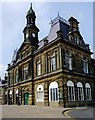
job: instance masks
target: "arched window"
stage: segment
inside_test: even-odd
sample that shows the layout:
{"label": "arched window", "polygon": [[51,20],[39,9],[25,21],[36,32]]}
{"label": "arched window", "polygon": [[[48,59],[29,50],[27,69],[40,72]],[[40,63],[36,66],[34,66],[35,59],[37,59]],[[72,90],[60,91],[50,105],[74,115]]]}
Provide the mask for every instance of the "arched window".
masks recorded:
{"label": "arched window", "polygon": [[68,81],[67,83],[68,91],[68,101],[74,101],[75,100],[75,96],[74,85],[72,81]]}
{"label": "arched window", "polygon": [[86,100],[92,100],[91,93],[91,87],[89,83],[87,83],[85,84],[86,92]]}
{"label": "arched window", "polygon": [[84,99],[83,86],[81,82],[78,82],[77,85],[78,95],[78,99],[79,101],[83,101]]}
{"label": "arched window", "polygon": [[58,83],[56,82],[52,82],[49,86],[49,101],[58,101]]}
{"label": "arched window", "polygon": [[72,70],[72,62],[71,55],[67,52],[65,52],[65,54],[64,63],[66,68]]}
{"label": "arched window", "polygon": [[44,90],[42,85],[38,85],[37,90],[37,102],[43,102],[44,100]]}
{"label": "arched window", "polygon": [[78,36],[75,36],[74,39],[76,44],[79,44],[80,43],[79,40]]}

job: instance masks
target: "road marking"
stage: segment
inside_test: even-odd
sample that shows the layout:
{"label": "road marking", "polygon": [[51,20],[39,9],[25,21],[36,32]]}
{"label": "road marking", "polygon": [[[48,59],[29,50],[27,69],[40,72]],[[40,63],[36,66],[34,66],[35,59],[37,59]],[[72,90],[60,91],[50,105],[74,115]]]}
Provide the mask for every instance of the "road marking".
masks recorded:
{"label": "road marking", "polygon": [[66,118],[70,118],[71,120],[75,120],[75,119],[70,117],[68,114],[71,110],[69,109],[67,110],[63,113]]}
{"label": "road marking", "polygon": [[64,114],[67,118],[71,118],[68,114],[68,112],[72,111],[70,110],[66,111]]}

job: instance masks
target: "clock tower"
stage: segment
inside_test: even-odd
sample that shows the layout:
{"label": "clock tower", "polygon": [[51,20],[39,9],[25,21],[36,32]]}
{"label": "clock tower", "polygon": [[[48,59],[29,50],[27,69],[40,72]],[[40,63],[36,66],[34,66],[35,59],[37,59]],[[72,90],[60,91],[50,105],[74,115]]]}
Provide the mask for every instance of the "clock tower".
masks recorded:
{"label": "clock tower", "polygon": [[30,43],[34,46],[36,47],[38,44],[38,34],[39,30],[36,26],[35,24],[36,18],[35,12],[34,11],[32,7],[32,3],[31,2],[30,8],[27,13],[26,17],[27,21],[26,25],[23,31],[24,35],[24,42],[26,43]]}

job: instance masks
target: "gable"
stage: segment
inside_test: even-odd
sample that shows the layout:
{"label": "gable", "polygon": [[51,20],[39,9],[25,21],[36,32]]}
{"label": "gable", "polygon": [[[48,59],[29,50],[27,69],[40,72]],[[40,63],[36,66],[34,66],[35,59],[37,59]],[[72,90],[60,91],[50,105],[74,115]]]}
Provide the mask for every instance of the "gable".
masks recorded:
{"label": "gable", "polygon": [[32,44],[28,43],[23,42],[20,47],[18,51],[18,53],[22,52],[29,48],[31,45]]}

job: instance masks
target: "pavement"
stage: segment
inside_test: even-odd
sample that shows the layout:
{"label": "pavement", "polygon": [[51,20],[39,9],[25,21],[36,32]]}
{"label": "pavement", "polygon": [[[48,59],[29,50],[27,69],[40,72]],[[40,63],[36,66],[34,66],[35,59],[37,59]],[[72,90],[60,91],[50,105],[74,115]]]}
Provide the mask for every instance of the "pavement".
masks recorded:
{"label": "pavement", "polygon": [[33,105],[35,106],[31,105],[33,106],[21,105],[20,106],[14,105],[2,105],[4,106],[0,106],[0,114],[1,118],[63,118],[61,119],[66,118],[93,118],[94,112],[95,112],[95,108],[89,108],[91,107],[87,108],[85,107],[69,108],[58,107],[42,106],[37,106]]}
{"label": "pavement", "polygon": [[61,113],[63,112],[63,108],[61,107],[57,107],[43,106],[31,106],[23,105],[25,106],[20,105],[20,106],[13,105],[7,106],[9,105],[3,105],[2,108],[2,118],[67,118]]}
{"label": "pavement", "polygon": [[2,116],[2,105],[0,105],[0,120],[1,120]]}

